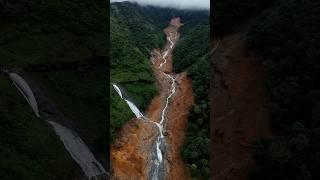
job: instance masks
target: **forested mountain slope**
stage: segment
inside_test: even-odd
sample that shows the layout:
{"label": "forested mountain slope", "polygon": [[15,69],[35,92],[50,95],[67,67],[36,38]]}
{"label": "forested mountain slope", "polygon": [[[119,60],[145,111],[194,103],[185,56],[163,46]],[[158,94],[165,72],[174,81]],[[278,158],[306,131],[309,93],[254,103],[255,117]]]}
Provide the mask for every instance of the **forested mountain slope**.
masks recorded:
{"label": "forested mountain slope", "polygon": [[[77,131],[93,152],[100,157],[99,160],[106,162],[107,130],[105,126],[107,120],[105,114],[107,107],[107,93],[104,82],[106,78],[107,52],[108,36],[106,36],[108,22],[107,11],[107,3],[102,1],[86,1],[70,0],[62,1],[52,0],[48,1],[36,0],[32,1],[24,0],[20,1],[10,0],[0,1],[0,17],[1,21],[0,34],[0,66],[27,74],[49,97],[64,114],[71,121],[78,127]],[[1,118],[2,124],[0,140],[1,147],[0,152],[0,179],[71,179],[79,176],[82,172],[65,148],[51,127],[46,124],[45,119],[35,117],[28,104],[23,97],[8,78],[7,74],[0,72],[1,109]]]}
{"label": "forested mountain slope", "polygon": [[[140,5],[125,2],[123,3],[115,3],[111,4],[110,13],[110,22],[111,26],[110,30],[111,42],[110,56],[111,60],[111,75],[110,79],[112,83],[116,83],[125,88],[130,96],[139,108],[144,108],[148,105],[149,101],[155,94],[154,79],[150,66],[150,62],[149,58],[152,48],[161,46],[164,42],[164,37],[162,36],[161,29],[155,26],[151,18],[142,14]],[[110,118],[111,122],[111,130],[112,138],[114,138],[117,129],[122,127],[122,125],[132,117],[130,110],[125,102],[121,98],[117,96],[116,92],[111,89],[111,114]]]}
{"label": "forested mountain slope", "polygon": [[20,67],[24,65],[38,63],[45,63],[61,61],[73,61],[81,59],[88,59],[96,52],[102,55],[106,55],[107,38],[106,34],[108,21],[106,11],[106,3],[101,1],[84,1],[74,0],[62,1],[52,0],[48,1],[36,0],[32,1],[24,0],[21,1],[7,0],[1,2],[1,12],[0,17],[2,24],[0,31],[1,35],[0,42],[1,48],[0,53],[1,57],[1,64]]}
{"label": "forested mountain slope", "polygon": [[210,119],[209,114],[208,95],[210,87],[209,83],[210,83],[209,46],[210,35],[209,22],[209,16],[203,17],[190,26],[187,23],[185,27],[182,27],[182,34],[181,39],[177,44],[173,59],[174,61],[174,68],[176,72],[187,71],[188,76],[192,79],[192,85],[195,97],[195,104],[192,108],[188,120],[188,125],[183,153],[183,156],[190,167],[192,176],[201,179],[209,179],[209,146],[210,142],[209,135],[209,129]]}
{"label": "forested mountain slope", "polygon": [[[173,55],[173,59],[174,71],[179,72],[186,71],[192,80],[196,103],[189,118],[189,122],[185,146],[183,154],[186,161],[189,165],[194,177],[205,179],[209,179],[209,157],[208,152],[209,140],[208,136],[209,130],[208,100],[207,96],[209,87],[209,64],[208,60],[209,54],[209,11],[184,10],[180,10],[169,8],[162,8],[150,6],[140,6],[137,4],[126,2],[111,4],[111,81],[119,84],[126,89],[129,95],[138,106],[143,110],[155,94],[154,79],[151,72],[150,51],[154,48],[159,48],[164,45],[165,39],[162,30],[173,17],[180,17],[184,25],[181,28],[181,38],[178,42]],[[111,88],[111,127],[114,138],[117,130],[121,128],[126,121],[130,120],[133,115],[123,100]]]}
{"label": "forested mountain slope", "polygon": [[[319,158],[320,151],[319,150],[319,84],[320,76],[318,56],[319,58],[320,35],[318,31],[319,27],[320,4],[318,1],[300,0],[291,0],[287,1],[281,0],[265,1],[266,4],[252,4],[244,0],[239,0],[235,2],[229,1],[217,2],[217,12],[215,28],[219,30],[216,35],[220,35],[224,32],[233,32],[237,31],[236,26],[241,27],[247,27],[247,44],[250,50],[253,51],[262,57],[262,64],[264,68],[266,90],[271,101],[271,105],[268,107],[271,112],[270,120],[275,138],[260,141],[255,144],[253,150],[253,156],[256,160],[257,164],[256,170],[252,173],[251,179],[320,179],[319,168],[320,161]],[[225,22],[231,22],[228,26]],[[237,12],[230,12],[230,9]]]}

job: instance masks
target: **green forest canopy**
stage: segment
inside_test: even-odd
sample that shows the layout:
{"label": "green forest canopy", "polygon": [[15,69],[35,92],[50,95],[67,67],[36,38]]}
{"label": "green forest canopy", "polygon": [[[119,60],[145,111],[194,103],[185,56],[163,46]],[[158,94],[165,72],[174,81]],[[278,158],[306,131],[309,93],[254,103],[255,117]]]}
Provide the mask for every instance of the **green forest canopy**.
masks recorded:
{"label": "green forest canopy", "polygon": [[[104,84],[106,71],[105,67],[96,67],[93,73],[88,61],[96,56],[107,57],[108,36],[106,36],[108,22],[107,3],[103,1],[75,0],[67,0],[63,1],[53,0],[44,1],[40,0],[5,0],[0,2],[0,17],[1,21],[0,34],[0,66],[23,70],[29,75],[47,92],[63,113],[79,127],[81,136],[94,151],[105,156],[107,131],[104,127],[107,121],[105,114],[107,107],[106,89]],[[0,141],[1,146],[0,153],[0,179],[6,180],[11,179],[71,179],[79,175],[81,171],[64,148],[62,143],[52,130],[43,119],[36,118],[27,103],[4,74],[0,74],[0,87],[1,91],[0,102],[0,119],[2,123]],[[64,70],[50,69],[54,64],[67,62],[72,63],[82,62],[87,65],[72,70],[62,66]],[[34,71],[34,66],[49,67],[46,72],[42,71]],[[92,79],[97,79],[93,83]]]}
{"label": "green forest canopy", "polygon": [[236,26],[241,27],[245,24],[250,26],[248,33],[248,47],[263,57],[262,63],[265,73],[265,83],[271,102],[269,109],[271,110],[271,121],[273,132],[277,138],[271,139],[262,139],[254,144],[253,155],[257,163],[257,167],[250,177],[250,179],[268,180],[276,179],[283,180],[288,179],[299,180],[320,179],[320,173],[319,169],[320,161],[319,141],[320,137],[320,85],[320,63],[319,59],[320,35],[318,31],[320,28],[320,2],[309,0],[286,0],[260,1],[253,4],[246,0],[242,0],[232,1],[217,1],[216,28],[219,30],[216,35],[237,31]]}
{"label": "green forest canopy", "polygon": [[[194,178],[209,179],[209,129],[208,100],[207,96],[209,88],[209,57],[207,53],[209,52],[209,13],[206,11],[189,11],[155,7],[143,7],[133,3],[124,2],[111,4],[111,81],[116,82],[123,86],[129,94],[136,102],[140,108],[144,109],[148,104],[155,92],[149,57],[152,49],[162,47],[165,42],[165,37],[162,31],[168,24],[171,18],[179,16],[184,24],[181,29],[182,35],[174,51],[174,72],[187,71],[192,80],[195,94],[196,105],[192,108],[189,120],[183,156],[188,164]],[[115,137],[117,129],[122,127],[125,122],[133,116],[125,103],[119,98],[115,92],[111,88],[111,129],[114,137]]]}

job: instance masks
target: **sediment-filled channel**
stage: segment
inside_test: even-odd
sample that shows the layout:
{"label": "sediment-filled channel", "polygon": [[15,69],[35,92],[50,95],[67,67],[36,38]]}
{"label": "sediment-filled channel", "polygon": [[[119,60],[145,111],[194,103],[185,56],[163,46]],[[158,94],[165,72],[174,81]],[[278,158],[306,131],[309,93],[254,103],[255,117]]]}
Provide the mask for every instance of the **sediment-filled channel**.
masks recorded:
{"label": "sediment-filled channel", "polygon": [[173,18],[168,27],[163,30],[167,37],[167,42],[162,50],[156,49],[151,52],[151,66],[155,75],[158,91],[158,95],[154,98],[144,114],[140,113],[134,104],[130,104],[126,98],[122,97],[121,89],[117,85],[113,84],[114,88],[122,99],[126,101],[131,110],[135,114],[135,118],[128,122],[121,130],[120,135],[111,149],[111,156],[113,171],[113,179],[149,179],[153,180],[174,179],[189,179],[189,175],[180,156],[180,152],[184,137],[184,132],[190,107],[193,103],[191,81],[187,78],[186,73],[176,74],[172,71],[172,52],[176,43],[180,36],[179,29],[181,25],[180,18]]}

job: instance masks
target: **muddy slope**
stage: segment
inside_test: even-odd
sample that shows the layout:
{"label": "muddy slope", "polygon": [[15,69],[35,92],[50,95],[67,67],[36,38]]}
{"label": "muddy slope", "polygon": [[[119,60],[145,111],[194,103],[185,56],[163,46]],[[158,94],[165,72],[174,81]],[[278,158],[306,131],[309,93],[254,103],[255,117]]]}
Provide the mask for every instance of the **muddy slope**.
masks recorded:
{"label": "muddy slope", "polygon": [[[186,126],[189,109],[193,103],[192,88],[190,79],[188,79],[185,73],[178,74],[172,73],[172,51],[173,47],[172,42],[175,44],[180,35],[178,31],[181,25],[180,18],[174,18],[164,32],[169,38],[166,45],[163,49],[155,49],[151,54],[151,64],[156,80],[156,86],[158,90],[158,95],[153,99],[146,112],[145,115],[150,121],[160,122],[162,110],[165,106],[166,99],[171,91],[171,80],[167,78],[167,74],[175,78],[176,90],[170,99],[167,110],[165,114],[164,131],[164,136],[166,144],[164,152],[165,179],[191,179],[182,160],[180,153],[184,138],[184,133]],[[112,179],[126,180],[133,179],[131,180],[149,179],[152,155],[155,139],[159,135],[159,131],[153,122],[152,123],[134,118],[125,125],[122,129],[119,137],[111,148],[111,157],[113,173]],[[166,54],[166,58],[162,57]]]}
{"label": "muddy slope", "polygon": [[246,37],[245,33],[239,33],[225,37],[221,40],[212,57],[213,71],[213,76],[211,84],[212,94],[210,95],[211,111],[211,125],[212,153],[211,158],[212,178],[216,180],[242,180],[247,179],[248,174],[253,167],[255,163],[250,154],[250,144],[257,139],[264,137],[268,137],[271,135],[268,120],[268,111],[266,107],[268,101],[265,94],[262,73],[262,67],[258,62],[257,58],[248,51],[245,46]]}

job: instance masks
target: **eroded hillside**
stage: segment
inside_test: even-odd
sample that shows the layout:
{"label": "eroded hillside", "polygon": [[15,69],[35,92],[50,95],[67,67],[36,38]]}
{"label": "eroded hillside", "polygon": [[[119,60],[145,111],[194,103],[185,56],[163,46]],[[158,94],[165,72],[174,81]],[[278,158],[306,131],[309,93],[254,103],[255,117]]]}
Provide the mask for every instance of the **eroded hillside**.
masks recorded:
{"label": "eroded hillside", "polygon": [[246,33],[237,33],[224,37],[214,43],[219,43],[214,52],[211,58],[213,66],[213,76],[211,84],[211,135],[212,141],[211,162],[213,174],[212,175],[213,179],[222,180],[243,180],[247,178],[255,163],[252,158],[251,145],[255,141],[261,138],[265,138],[271,136],[268,120],[269,112],[266,106],[268,105],[268,99],[265,93],[262,67],[257,60],[258,58],[246,48]]}

